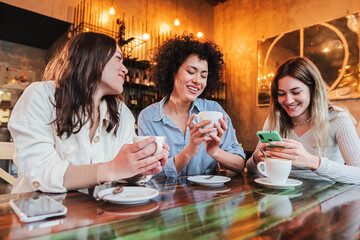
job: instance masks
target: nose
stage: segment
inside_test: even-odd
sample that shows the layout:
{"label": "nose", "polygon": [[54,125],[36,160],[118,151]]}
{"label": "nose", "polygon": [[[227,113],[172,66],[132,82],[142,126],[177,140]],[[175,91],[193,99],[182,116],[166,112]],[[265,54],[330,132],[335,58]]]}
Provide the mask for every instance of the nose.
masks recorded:
{"label": "nose", "polygon": [[122,69],[121,70],[124,74],[125,76],[128,72],[128,69],[124,66],[126,65],[122,65]]}
{"label": "nose", "polygon": [[285,97],[285,103],[288,104],[292,103],[293,102],[293,98],[291,94],[286,94]]}
{"label": "nose", "polygon": [[201,78],[200,74],[195,74],[195,75],[192,81],[195,83],[200,83],[201,82]]}

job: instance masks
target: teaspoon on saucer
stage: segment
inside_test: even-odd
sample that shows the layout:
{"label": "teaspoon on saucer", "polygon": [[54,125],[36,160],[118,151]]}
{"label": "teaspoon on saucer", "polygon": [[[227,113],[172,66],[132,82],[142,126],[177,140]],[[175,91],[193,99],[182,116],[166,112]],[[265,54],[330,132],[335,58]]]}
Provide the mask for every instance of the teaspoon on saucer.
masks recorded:
{"label": "teaspoon on saucer", "polygon": [[217,175],[213,175],[209,176],[204,178],[204,179],[208,180],[216,176]]}
{"label": "teaspoon on saucer", "polygon": [[96,199],[98,200],[96,201],[103,200],[104,197],[110,195],[121,193],[123,190],[123,186],[121,186],[114,188],[115,189],[111,192],[103,195],[104,196],[100,196]]}

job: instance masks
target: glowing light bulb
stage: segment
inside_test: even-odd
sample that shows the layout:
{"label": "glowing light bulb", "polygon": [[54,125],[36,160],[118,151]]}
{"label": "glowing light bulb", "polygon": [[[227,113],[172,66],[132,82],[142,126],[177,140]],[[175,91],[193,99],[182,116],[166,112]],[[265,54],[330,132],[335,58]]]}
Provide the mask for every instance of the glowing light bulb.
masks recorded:
{"label": "glowing light bulb", "polygon": [[180,24],[180,21],[176,18],[174,21],[174,25],[177,26],[181,25]]}
{"label": "glowing light bulb", "polygon": [[111,6],[109,10],[110,15],[115,15],[115,10],[113,6]]}
{"label": "glowing light bulb", "polygon": [[143,40],[148,40],[150,37],[149,32],[148,34],[147,32],[143,34]]}
{"label": "glowing light bulb", "polygon": [[203,37],[203,34],[200,30],[197,34],[198,39],[199,38]]}

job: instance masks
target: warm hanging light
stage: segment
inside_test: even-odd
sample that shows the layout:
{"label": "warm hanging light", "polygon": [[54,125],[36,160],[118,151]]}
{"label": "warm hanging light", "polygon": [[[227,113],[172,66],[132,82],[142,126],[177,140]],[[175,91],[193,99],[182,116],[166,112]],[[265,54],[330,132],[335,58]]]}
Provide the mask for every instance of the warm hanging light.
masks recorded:
{"label": "warm hanging light", "polygon": [[149,33],[145,32],[143,35],[143,40],[149,40],[150,38],[150,37]]}
{"label": "warm hanging light", "polygon": [[111,15],[115,15],[115,13],[116,13],[114,8],[112,5],[109,10],[109,12]]}
{"label": "warm hanging light", "polygon": [[111,6],[109,10],[110,15],[115,15],[116,12],[114,7],[113,6],[113,0],[112,1],[112,2]]}
{"label": "warm hanging light", "polygon": [[201,0],[199,0],[199,32],[197,33],[197,37],[200,38],[204,37],[203,36],[203,34],[200,30],[201,22]]}
{"label": "warm hanging light", "polygon": [[178,18],[178,0],[176,2],[176,19],[174,20],[174,24],[175,26],[179,26],[180,24],[180,22]]}
{"label": "warm hanging light", "polygon": [[177,26],[181,25],[180,24],[180,21],[176,18],[174,21],[174,25]]}
{"label": "warm hanging light", "polygon": [[143,35],[143,40],[145,40],[145,41],[150,39],[150,36],[148,32],[147,33],[147,28],[148,20],[147,22],[148,16],[148,0],[147,0],[146,15],[146,26],[145,33]]}

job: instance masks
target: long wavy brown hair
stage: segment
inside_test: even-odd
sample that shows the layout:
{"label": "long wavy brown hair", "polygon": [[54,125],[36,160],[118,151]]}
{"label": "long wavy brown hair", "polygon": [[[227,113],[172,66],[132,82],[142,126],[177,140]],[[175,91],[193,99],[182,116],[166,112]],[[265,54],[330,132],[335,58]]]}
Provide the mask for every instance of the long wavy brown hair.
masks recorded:
{"label": "long wavy brown hair", "polygon": [[[56,128],[57,136],[61,137],[65,134],[68,137],[79,132],[84,125],[89,121],[93,126],[93,119],[90,117],[93,116],[94,108],[93,96],[97,89],[101,80],[102,73],[106,64],[115,53],[117,44],[115,40],[107,35],[90,32],[81,33],[71,38],[53,59],[48,64],[45,69],[43,80],[54,80],[56,84],[55,97],[53,104],[56,110],[56,115],[55,120],[50,124],[55,124]],[[114,133],[115,136],[120,120],[119,105],[122,100],[121,95],[107,95],[102,98],[107,104],[110,121],[106,130],[108,132],[115,128]]]}

